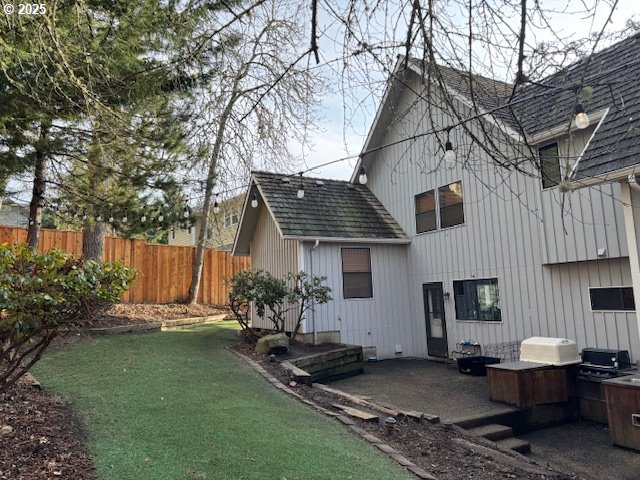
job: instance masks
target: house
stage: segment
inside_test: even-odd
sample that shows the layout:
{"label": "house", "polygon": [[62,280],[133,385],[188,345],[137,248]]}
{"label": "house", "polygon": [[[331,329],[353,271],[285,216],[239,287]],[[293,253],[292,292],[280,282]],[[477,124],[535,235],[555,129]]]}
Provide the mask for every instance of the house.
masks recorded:
{"label": "house", "polygon": [[[433,73],[417,62],[399,60],[382,101],[349,185],[327,180],[303,179],[304,198],[296,197],[299,180],[282,175],[254,173],[234,246],[235,255],[251,255],[252,265],[279,275],[296,269],[327,276],[336,300],[320,307],[303,322],[302,333],[362,345],[382,359],[402,356],[445,358],[465,339],[486,345],[504,344],[538,335],[575,339],[580,347],[628,349],[633,359],[640,360],[640,328],[634,305],[633,276],[640,277],[636,252],[632,274],[628,244],[625,217],[638,212],[624,205],[622,193],[632,190],[632,201],[638,194],[622,175],[614,177],[601,167],[607,157],[623,174],[635,173],[638,160],[640,104],[634,83],[640,74],[640,35],[635,35],[540,82],[519,88],[509,103],[512,86],[445,67]],[[574,121],[577,95],[584,95],[582,106],[592,119],[589,126]],[[377,231],[381,224],[370,217],[374,210],[396,233]],[[355,190],[367,210],[352,208]],[[357,183],[362,168],[368,176],[366,187]],[[376,235],[364,236],[367,226],[375,227]],[[253,325],[268,327],[255,317]],[[565,194],[576,183],[583,187]],[[455,152],[454,162],[444,160]]]}
{"label": "house", "polygon": [[9,200],[0,201],[0,226],[27,227],[29,223],[29,211],[28,206],[21,205]]}
{"label": "house", "polygon": [[[244,199],[244,193],[230,198],[220,203],[218,213],[213,212],[209,221],[209,225],[207,246],[224,250],[231,250],[238,226],[239,220]],[[196,212],[195,217],[194,226],[187,228],[176,228],[171,230],[168,235],[168,243],[171,245],[178,245],[187,246],[196,244],[200,229],[202,225],[202,213]]]}

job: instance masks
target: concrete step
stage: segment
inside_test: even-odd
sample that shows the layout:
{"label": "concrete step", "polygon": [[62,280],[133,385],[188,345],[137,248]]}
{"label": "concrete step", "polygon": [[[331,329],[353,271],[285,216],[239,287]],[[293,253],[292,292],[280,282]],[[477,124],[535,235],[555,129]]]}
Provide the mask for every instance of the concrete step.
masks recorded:
{"label": "concrete step", "polygon": [[531,447],[530,443],[515,437],[511,437],[503,439],[494,442],[499,446],[504,449],[512,450],[522,454],[526,454],[531,451]]}
{"label": "concrete step", "polygon": [[507,425],[512,427],[518,423],[518,419],[522,412],[521,410],[509,407],[505,407],[501,412],[489,414],[472,415],[467,417],[455,419],[453,423],[458,426],[465,429],[491,424],[498,424]]}
{"label": "concrete step", "polygon": [[513,429],[508,426],[493,423],[481,426],[471,428],[467,430],[470,434],[490,440],[495,441],[507,438],[513,436]]}

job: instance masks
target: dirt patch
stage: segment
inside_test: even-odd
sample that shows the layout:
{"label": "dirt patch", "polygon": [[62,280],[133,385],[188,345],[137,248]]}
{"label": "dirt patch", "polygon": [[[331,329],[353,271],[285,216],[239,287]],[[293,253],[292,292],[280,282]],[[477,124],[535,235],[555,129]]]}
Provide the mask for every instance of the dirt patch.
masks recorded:
{"label": "dirt patch", "polygon": [[56,397],[30,386],[19,384],[0,397],[0,475],[1,480],[17,480],[58,478],[80,480],[94,480],[95,476],[93,464],[84,446],[85,440],[69,405]]}
{"label": "dirt patch", "polygon": [[[508,451],[496,451],[492,443],[466,434],[463,430],[456,427],[419,421],[409,417],[398,416],[396,426],[391,429],[380,423],[365,422],[352,418],[356,425],[389,445],[417,465],[433,475],[439,480],[457,480],[464,479],[487,480],[522,479],[553,480],[565,480],[578,478],[577,476],[560,473],[532,462],[518,454]],[[231,347],[259,363],[270,373],[297,393],[323,407],[337,413],[341,413],[333,404],[344,405],[367,411],[367,409],[341,396],[312,387],[297,383],[291,383],[290,373],[283,368],[280,362],[286,358],[279,356],[272,362],[267,356],[255,354],[253,345],[248,342],[242,342]],[[318,347],[293,343],[294,348],[289,358],[319,353]],[[327,351],[337,346],[334,346],[321,351]],[[385,415],[380,415],[382,421]]]}

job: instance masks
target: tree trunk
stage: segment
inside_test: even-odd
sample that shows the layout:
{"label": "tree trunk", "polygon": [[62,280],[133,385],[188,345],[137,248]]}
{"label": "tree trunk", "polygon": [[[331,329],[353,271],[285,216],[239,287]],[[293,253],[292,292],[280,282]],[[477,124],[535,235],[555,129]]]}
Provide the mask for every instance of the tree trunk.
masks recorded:
{"label": "tree trunk", "polygon": [[189,304],[196,304],[200,287],[202,275],[202,270],[206,246],[207,234],[207,227],[209,222],[211,206],[213,198],[213,191],[217,176],[217,167],[227,123],[238,97],[234,93],[226,106],[221,116],[220,123],[218,126],[216,138],[210,159],[205,186],[205,193],[202,216],[202,225],[198,237],[196,249],[196,254],[192,270],[192,279],[189,291]]}
{"label": "tree trunk", "polygon": [[95,222],[89,219],[84,223],[83,234],[83,258],[86,260],[104,261],[104,249],[106,226],[104,222]]}
{"label": "tree trunk", "polygon": [[32,194],[29,210],[29,223],[27,235],[27,243],[34,249],[38,249],[41,233],[42,209],[44,202],[46,191],[46,182],[47,170],[46,157],[43,144],[46,140],[48,129],[48,125],[41,125],[39,139],[36,149],[35,156],[35,164]]}

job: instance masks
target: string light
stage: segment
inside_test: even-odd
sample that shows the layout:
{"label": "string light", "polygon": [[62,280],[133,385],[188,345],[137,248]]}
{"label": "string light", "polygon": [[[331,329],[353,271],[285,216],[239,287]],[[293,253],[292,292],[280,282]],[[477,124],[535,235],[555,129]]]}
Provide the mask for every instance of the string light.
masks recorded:
{"label": "string light", "polygon": [[251,200],[251,204],[252,208],[257,208],[258,204],[258,201],[256,193],[254,191],[252,202]]}
{"label": "string light", "polygon": [[576,113],[575,121],[576,127],[580,129],[584,129],[588,127],[590,123],[589,118],[585,111],[584,107],[582,103],[578,102],[575,107],[575,115]]}
{"label": "string light", "polygon": [[304,186],[302,177],[302,173],[300,173],[300,182],[299,187],[297,193],[297,198],[299,199],[303,199],[305,194],[304,190]]}
{"label": "string light", "polygon": [[190,214],[189,211],[188,206],[185,206],[184,209],[183,214],[183,218],[189,218]]}
{"label": "string light", "polygon": [[454,163],[456,159],[456,156],[455,151],[453,148],[452,142],[450,140],[450,133],[451,127],[446,128],[447,138],[445,145],[445,161],[450,164]]}
{"label": "string light", "polygon": [[128,222],[128,218],[126,214],[125,214],[122,219],[122,223],[126,223],[125,224]]}
{"label": "string light", "polygon": [[364,166],[361,164],[359,172],[359,182],[362,186],[363,185],[367,184],[368,180],[368,179]]}
{"label": "string light", "polygon": [[112,216],[110,216],[108,220],[109,223],[113,223],[114,221],[114,217]]}
{"label": "string light", "polygon": [[216,198],[214,202],[213,211],[214,214],[218,214],[220,211],[220,207],[217,199],[217,195],[216,194]]}
{"label": "string light", "polygon": [[159,222],[163,222],[164,221],[164,217],[162,213],[160,213],[160,214],[157,219],[158,219]]}
{"label": "string light", "polygon": [[144,214],[143,214],[140,219],[141,221],[141,223],[145,223],[147,219],[146,215]]}
{"label": "string light", "polygon": [[95,222],[102,222],[102,218],[101,215],[98,215],[95,220],[97,221]]}

